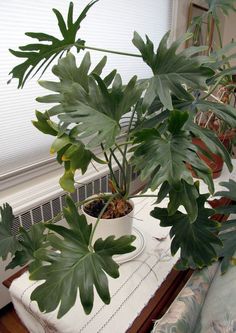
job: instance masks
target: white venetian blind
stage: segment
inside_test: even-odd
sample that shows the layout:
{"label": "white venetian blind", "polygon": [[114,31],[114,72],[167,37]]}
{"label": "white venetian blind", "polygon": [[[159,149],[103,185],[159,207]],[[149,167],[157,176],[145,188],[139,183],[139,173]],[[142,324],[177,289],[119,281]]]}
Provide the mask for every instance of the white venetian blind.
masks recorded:
{"label": "white venetian blind", "polygon": [[[43,0],[37,1],[25,0],[0,1],[0,10],[1,14],[0,27],[1,40],[0,47],[0,87],[1,91],[0,104],[0,142],[1,146],[0,163],[0,176],[7,174],[33,164],[49,159],[49,148],[53,138],[43,134],[33,127],[31,120],[35,118],[34,113],[35,109],[44,110],[44,106],[36,102],[34,98],[49,93],[37,84],[37,77],[28,82],[23,89],[17,89],[18,80],[13,80],[11,84],[7,85],[9,78],[8,74],[15,65],[19,64],[22,59],[16,58],[9,53],[8,48],[15,49],[19,46],[34,42],[34,40],[24,35],[25,32],[45,32],[61,38],[57,25],[56,18],[51,9],[56,8],[66,15],[70,0]],[[101,0],[90,9],[87,18],[82,22],[80,32],[77,37],[83,38],[88,46],[110,49],[126,52],[139,53],[131,42],[134,29],[143,37],[147,34],[157,46],[164,33],[171,28],[172,0]],[[150,76],[149,68],[138,58],[108,54],[106,73],[116,68],[126,83],[135,73],[140,79]],[[74,8],[74,17],[89,3],[84,0],[76,0]],[[92,64],[96,64],[104,54],[96,51],[91,51]],[[48,71],[43,78],[48,79],[54,79]],[[85,52],[81,52],[78,56],[78,63]]]}

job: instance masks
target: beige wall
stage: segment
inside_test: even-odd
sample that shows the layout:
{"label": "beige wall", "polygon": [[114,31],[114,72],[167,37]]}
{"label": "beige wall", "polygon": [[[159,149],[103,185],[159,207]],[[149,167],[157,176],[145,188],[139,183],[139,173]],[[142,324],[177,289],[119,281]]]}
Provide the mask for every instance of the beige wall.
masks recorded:
{"label": "beige wall", "polygon": [[[176,30],[176,37],[183,35],[186,31],[187,30],[188,18],[189,10],[189,6],[192,1],[193,0],[172,0],[177,2],[177,11]],[[204,0],[197,0],[193,2],[195,3],[204,6],[205,6],[205,4]]]}
{"label": "beige wall", "polygon": [[[225,45],[229,43],[233,40],[236,41],[236,14],[235,12],[231,12],[229,16],[225,17],[225,21],[223,33],[223,45]],[[236,59],[230,61],[231,65],[236,65]],[[236,49],[235,47],[234,53],[236,53]]]}
{"label": "beige wall", "polygon": [[[176,6],[176,12],[177,18],[175,21],[176,27],[176,31],[175,36],[176,38],[180,36],[186,32],[187,28],[189,13],[189,7],[191,2],[206,7],[206,4],[204,0],[172,0],[175,2]],[[232,39],[232,35],[234,35],[236,41],[236,14],[234,13],[229,16],[230,17],[225,17],[224,15],[220,15],[220,23],[222,31],[223,41],[224,45]],[[218,38],[215,29],[214,38],[214,44],[218,46]],[[226,28],[225,26],[226,23]]]}
{"label": "beige wall", "polygon": [[230,43],[233,38],[235,42],[236,40],[236,14],[235,12],[231,12],[229,16],[225,17],[225,21],[223,35],[223,44],[225,44]]}

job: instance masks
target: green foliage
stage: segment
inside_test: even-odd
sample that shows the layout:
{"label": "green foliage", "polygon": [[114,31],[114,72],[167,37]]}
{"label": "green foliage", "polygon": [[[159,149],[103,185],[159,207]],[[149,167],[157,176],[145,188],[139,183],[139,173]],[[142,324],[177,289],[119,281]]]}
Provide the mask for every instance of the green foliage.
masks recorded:
{"label": "green foliage", "polygon": [[17,250],[12,260],[6,267],[6,269],[12,269],[18,266],[23,266],[30,262],[29,267],[29,271],[32,271],[36,267],[40,267],[41,263],[35,256],[35,251],[43,247],[47,247],[48,245],[46,241],[46,236],[44,233],[45,228],[42,222],[31,226],[28,231],[21,227],[19,231],[18,241],[21,246],[21,250]]}
{"label": "green foliage", "polygon": [[11,72],[13,78],[17,78],[19,80],[18,87],[23,87],[26,81],[32,73],[34,75],[41,69],[43,69],[43,73],[57,56],[62,56],[65,51],[68,50],[76,43],[77,52],[79,52],[86,41],[75,38],[80,27],[81,22],[85,18],[88,11],[98,0],[93,0],[84,9],[78,18],[73,23],[73,3],[71,2],[69,6],[67,18],[67,25],[58,9],[52,9],[57,18],[59,28],[62,35],[63,39],[61,40],[51,35],[44,33],[27,32],[26,36],[36,39],[40,42],[47,42],[45,43],[34,43],[19,47],[20,51],[10,50],[13,55],[20,58],[26,58],[26,60],[22,63],[13,68]]}
{"label": "green foliage", "polygon": [[210,56],[213,61],[209,65],[214,68],[219,68],[224,64],[230,60],[231,60],[231,57],[235,58],[235,53],[230,53],[233,51],[235,51],[236,42],[235,41],[231,41],[231,42],[225,45],[221,48],[213,51],[212,52]]}
{"label": "green foliage", "polygon": [[[195,99],[189,94],[188,98],[180,100],[175,97],[173,103],[176,109],[187,111],[189,112],[189,121],[185,125],[185,129],[189,131],[194,137],[198,137],[204,142],[211,152],[222,157],[228,168],[231,172],[233,167],[230,156],[227,150],[213,131],[203,127],[201,127],[194,123],[194,119],[193,118],[197,111],[206,112],[210,111],[217,117],[225,122],[228,126],[233,127],[236,125],[235,120],[236,122],[235,110],[232,106],[221,103],[213,102],[204,100],[197,97]],[[201,153],[206,154],[205,151],[201,151]],[[213,188],[209,190],[213,193]]]}
{"label": "green foliage", "polygon": [[171,44],[169,48],[168,48],[167,44],[169,36],[169,32],[163,37],[155,54],[153,44],[147,36],[146,39],[146,44],[142,39],[135,31],[133,41],[134,45],[138,48],[144,60],[152,70],[154,76],[148,80],[149,84],[143,102],[145,106],[150,106],[157,95],[166,109],[173,110],[173,105],[171,95],[172,93],[180,98],[185,98],[187,93],[183,87],[183,83],[189,87],[194,89],[199,88],[206,88],[206,80],[212,76],[215,73],[209,68],[202,66],[201,59],[199,56],[192,57],[193,54],[199,52],[199,48],[191,49],[191,53],[188,49],[181,51],[183,52],[175,53],[180,45],[192,36],[191,34],[187,34]]}
{"label": "green foliage", "polygon": [[169,192],[169,196],[168,213],[169,215],[173,215],[182,204],[186,210],[188,214],[190,222],[194,222],[195,221],[198,215],[198,210],[197,199],[199,196],[198,190],[196,189],[195,185],[191,185],[186,182],[182,180],[181,183],[179,190],[176,190],[176,189],[172,187]]}
{"label": "green foliage", "polygon": [[207,4],[209,9],[208,12],[211,13],[215,20],[219,20],[218,16],[218,12],[221,11],[226,15],[228,15],[231,10],[234,11],[236,11],[235,2],[234,0],[205,0],[205,1]]}
{"label": "green foliage", "polygon": [[[225,274],[231,263],[235,264],[236,242],[236,219],[231,219],[222,224],[221,229],[220,238],[223,244],[223,248],[217,248],[219,257],[222,257],[221,268],[221,272]],[[218,213],[222,213],[230,215],[236,213],[236,207],[235,203],[236,199],[236,182],[230,178],[228,182],[221,182],[220,185],[225,187],[227,190],[218,191],[214,196],[221,196],[232,200],[232,204],[228,206],[224,207],[219,207]]]}
{"label": "green foliage", "polygon": [[66,132],[61,134],[59,126],[50,120],[47,113],[44,114],[37,111],[36,112],[37,121],[33,122],[34,126],[44,133],[52,135],[57,137],[53,142],[50,150],[51,154],[57,153],[57,159],[58,163],[62,164],[64,163],[65,170],[64,174],[60,179],[60,184],[65,191],[72,192],[75,190],[74,184],[75,182],[74,178],[76,170],[81,170],[82,174],[85,173],[92,159],[99,163],[103,163],[103,161],[98,159],[90,150],[86,149],[83,142],[73,137],[71,133]]}
{"label": "green foliage", "polygon": [[[70,197],[66,196],[66,202],[67,206],[63,209],[64,216],[68,224],[68,228],[48,223],[46,224],[41,223],[35,224],[27,231],[20,227],[17,237],[13,236],[11,230],[13,218],[12,210],[10,206],[6,204],[1,209],[2,221],[0,224],[0,255],[4,260],[10,252],[13,258],[6,268],[13,268],[29,263],[30,279],[45,280],[43,284],[37,287],[32,294],[32,299],[37,301],[41,310],[49,312],[57,308],[58,304],[60,303],[58,318],[62,317],[74,304],[77,294],[77,289],[79,288],[81,301],[86,313],[90,313],[93,306],[94,290],[94,285],[102,300],[107,304],[110,302],[110,296],[108,288],[108,280],[106,274],[114,278],[119,276],[118,265],[112,258],[113,255],[131,252],[136,248],[130,244],[134,241],[135,236],[124,236],[114,240],[114,235],[104,239],[98,239],[92,248],[91,241],[92,224],[88,224],[84,215],[79,215],[77,208]],[[45,226],[50,232],[45,234]]]}
{"label": "green foliage", "polygon": [[[199,159],[196,153],[197,149],[192,143],[191,136],[183,128],[188,118],[188,113],[179,111],[172,111],[168,120],[168,132],[161,135],[157,129],[145,129],[135,134],[135,143],[138,145],[135,148],[134,155],[131,162],[140,170],[140,177],[144,180],[148,180],[148,185],[153,191],[165,182],[169,184],[169,190],[171,202],[169,206],[169,212],[173,214],[180,205],[183,204],[193,220],[196,218],[197,210],[195,210],[196,206],[196,200],[197,196],[193,187],[192,189],[193,181],[190,170],[187,168],[186,163],[190,164],[194,170],[200,173],[205,182],[209,184],[210,189],[213,190],[213,185],[210,171],[206,165]],[[190,196],[193,201],[190,203],[188,199],[188,192],[192,192]],[[175,198],[179,196],[177,201]]]}
{"label": "green foliage", "polygon": [[[61,186],[67,191],[74,192],[74,177],[76,170],[81,170],[82,174],[86,172],[88,166],[93,159],[102,164],[104,162],[96,158],[91,149],[102,144],[105,150],[111,148],[115,143],[117,138],[120,133],[120,121],[123,115],[130,112],[131,108],[136,104],[146,86],[145,82],[139,83],[134,76],[127,84],[123,86],[120,75],[113,71],[103,79],[99,75],[101,74],[106,62],[106,58],[103,58],[91,72],[90,69],[91,64],[89,53],[86,53],[79,67],[76,66],[75,58],[70,52],[66,57],[59,60],[58,65],[53,67],[53,73],[59,78],[60,82],[42,81],[39,83],[45,88],[55,93],[36,99],[42,103],[58,103],[43,114],[36,112],[37,120],[33,123],[41,132],[58,136],[53,143],[51,149],[51,153],[57,153],[57,158],[60,164],[64,162],[65,172],[60,181]],[[61,122],[57,125],[49,119],[56,114]],[[88,143],[83,143],[85,138],[88,138]],[[111,88],[108,87],[112,84]]]}
{"label": "green foliage", "polygon": [[170,217],[166,208],[157,208],[156,206],[150,214],[161,221],[160,225],[164,227],[171,227],[170,236],[172,238],[171,249],[172,256],[180,249],[180,265],[185,268],[192,267],[193,262],[197,267],[201,268],[206,265],[210,265],[213,261],[217,260],[217,254],[214,246],[217,245],[221,246],[222,244],[219,238],[214,234],[219,228],[220,224],[208,218],[214,214],[214,210],[203,207],[209,195],[201,195],[197,198],[198,212],[198,216],[194,223],[192,224],[188,215],[178,211]]}
{"label": "green foliage", "polygon": [[34,252],[43,246],[47,246],[46,240],[46,236],[44,234],[44,227],[42,223],[39,223],[31,226],[29,230],[27,231],[21,227],[20,227],[16,236],[12,231],[13,225],[14,217],[11,206],[8,204],[4,204],[0,209],[1,214],[0,231],[0,256],[4,261],[8,255],[14,256],[12,260],[6,267],[6,269],[14,268],[18,266],[22,266],[30,262],[29,269],[30,270],[32,269],[40,263],[35,259]]}
{"label": "green foliage", "polygon": [[[233,166],[232,163],[231,158],[228,151],[227,150],[214,132],[206,128],[202,128],[197,125],[192,123],[193,124],[187,124],[186,128],[195,136],[200,138],[204,142],[211,152],[222,157],[228,168],[230,172],[231,171],[233,170]],[[209,157],[206,151],[201,150],[200,152],[205,155]],[[214,192],[214,188],[211,188],[213,189],[209,191],[212,193]]]}
{"label": "green foliage", "polygon": [[[91,64],[89,53],[86,53],[79,67],[76,66],[75,57],[70,53],[64,58],[58,61],[58,65],[53,68],[54,74],[60,79],[60,83],[44,81],[40,82],[41,86],[58,93],[42,97],[36,99],[43,103],[60,103],[48,110],[47,115],[51,116],[58,115],[61,122],[65,125],[63,128],[65,130],[69,124],[74,124],[74,128],[70,129],[69,135],[85,139],[89,136],[90,140],[86,147],[90,148],[104,144],[105,148],[110,148],[114,143],[116,138],[120,132],[120,127],[119,122],[122,116],[130,111],[131,107],[135,105],[140,97],[146,85],[145,83],[137,83],[137,77],[133,77],[127,85],[123,86],[120,75],[115,73],[109,76],[109,82],[106,76],[103,80],[98,74],[102,69],[98,70],[97,68],[89,73],[89,69]],[[109,90],[108,87],[112,82],[112,86]],[[102,60],[104,66],[106,61]]]}
{"label": "green foliage", "polygon": [[0,223],[0,257],[4,260],[6,259],[8,254],[10,253],[13,255],[20,247],[15,235],[13,235],[12,230],[13,223],[14,219],[14,217],[11,206],[7,203],[0,207],[1,218]]}
{"label": "green foliage", "polygon": [[55,235],[49,235],[48,240],[52,247],[60,252],[56,254],[50,250],[41,249],[36,252],[37,259],[50,263],[37,268],[31,273],[30,278],[34,280],[45,280],[45,282],[36,288],[31,295],[31,300],[36,300],[42,312],[49,312],[55,310],[59,304],[58,319],[65,315],[75,303],[78,287],[80,293],[80,297],[85,313],[90,313],[93,307],[94,293],[94,286],[101,298],[107,305],[110,301],[107,274],[113,278],[119,278],[118,264],[112,258],[113,255],[131,252],[136,248],[131,245],[135,238],[134,236],[124,236],[114,240],[114,236],[110,236],[104,240],[99,238],[91,249],[89,241],[92,229],[92,226],[87,224],[86,219],[84,215],[79,215],[76,207],[71,199],[67,196],[66,200],[67,206],[63,211],[68,224],[70,228],[50,224],[46,227],[62,237],[59,238]]}
{"label": "green foliage", "polygon": [[58,132],[58,125],[50,120],[48,116],[38,111],[35,112],[37,120],[33,121],[32,122],[35,127],[42,132],[42,133],[47,134],[54,136],[56,136]]}
{"label": "green foliage", "polygon": [[[23,87],[27,79],[40,71],[43,73],[58,55],[59,61],[52,69],[56,81],[39,81],[41,86],[51,92],[47,96],[37,97],[37,101],[49,105],[44,113],[37,111],[34,126],[43,133],[54,137],[50,152],[57,155],[57,162],[64,165],[64,174],[60,179],[60,184],[65,191],[74,192],[75,174],[78,169],[83,175],[92,161],[107,164],[114,190],[126,199],[129,195],[129,184],[130,179],[129,166],[130,161],[140,173],[141,179],[147,181],[147,188],[158,191],[156,204],[169,196],[168,207],[164,209],[154,208],[151,215],[161,220],[161,226],[171,227],[170,236],[172,238],[171,251],[173,255],[180,249],[180,262],[177,268],[200,267],[211,264],[219,256],[224,257],[222,267],[223,273],[227,268],[235,252],[235,234],[230,228],[235,226],[235,220],[220,229],[225,232],[217,236],[220,225],[209,218],[215,211],[204,207],[208,196],[199,194],[198,184],[193,181],[190,168],[207,184],[210,192],[215,192],[210,169],[197,155],[200,149],[192,143],[192,137],[200,137],[212,152],[222,157],[231,172],[232,166],[229,154],[213,132],[201,128],[194,123],[194,118],[199,110],[204,113],[210,111],[229,126],[236,127],[235,107],[206,100],[213,91],[211,86],[223,82],[236,72],[236,67],[228,68],[228,61],[236,55],[225,56],[225,52],[233,49],[234,43],[210,56],[198,56],[200,52],[209,51],[206,46],[191,47],[178,52],[179,47],[192,36],[189,32],[168,46],[169,32],[164,36],[155,52],[153,42],[146,36],[146,42],[135,32],[132,42],[138,49],[144,61],[151,69],[153,73],[151,78],[139,80],[134,75],[127,84],[123,84],[121,77],[114,69],[104,77],[103,73],[107,60],[106,56],[91,70],[90,54],[86,52],[78,67],[74,56],[70,51],[74,45],[77,52],[86,48],[95,49],[86,45],[84,40],[76,38],[81,23],[88,11],[98,0],[93,0],[85,8],[77,19],[73,22],[73,4],[70,3],[66,21],[58,10],[54,9],[62,39],[43,33],[26,33],[30,37],[35,38],[40,42],[20,47],[20,51],[9,50],[14,56],[27,59],[11,71],[12,76],[20,81],[17,87]],[[14,217],[10,206],[6,204],[1,208],[0,237],[0,256],[5,259],[9,252],[13,257],[12,262],[6,268],[12,268],[29,263],[30,279],[45,281],[32,292],[31,299],[37,301],[41,311],[49,312],[59,308],[58,319],[65,315],[75,303],[78,290],[85,313],[91,313],[94,299],[94,287],[104,303],[108,304],[110,300],[107,275],[116,279],[119,275],[118,266],[112,258],[113,255],[131,252],[135,248],[131,245],[135,236],[124,236],[115,240],[113,236],[103,239],[98,239],[92,247],[92,225],[88,225],[85,216],[79,214],[73,201],[67,195],[66,202],[67,206],[62,210],[69,227],[40,223],[31,227],[28,232],[20,228],[18,236],[12,235],[12,225]],[[233,0],[208,0],[209,9],[204,17],[208,15],[215,18],[218,30],[218,8],[227,14],[231,10],[235,10]],[[121,172],[121,185],[117,182],[113,169],[115,161]],[[104,160],[99,159],[94,152],[94,147],[100,147],[104,155]],[[232,193],[236,188],[236,182],[230,181],[226,186]],[[202,17],[194,20],[192,27],[202,23]],[[186,214],[178,210],[181,205],[185,208]],[[224,190],[220,195],[228,196]],[[127,152],[132,156],[129,161]],[[203,153],[209,157],[209,152]]]}
{"label": "green foliage", "polygon": [[[210,26],[211,20],[214,20],[219,40],[221,46],[222,48],[222,39],[220,30],[219,26],[220,26],[220,14],[228,15],[230,11],[236,11],[235,2],[235,0],[205,0],[208,10],[206,10],[203,14],[199,16],[195,16],[190,23],[189,28],[188,26],[188,31],[192,31],[194,32],[193,39],[193,44],[197,43],[198,44],[200,40],[200,35],[202,32],[203,26],[205,26],[207,21],[207,39],[209,43],[210,34],[214,32]],[[209,45],[211,49],[211,47],[213,45]],[[210,51],[210,49],[207,50]]]}
{"label": "green foliage", "polygon": [[215,193],[215,196],[220,196],[228,198],[234,201],[236,201],[236,183],[233,179],[229,179],[229,181],[227,182],[221,182],[220,185],[225,187],[229,191],[223,190],[219,191]]}
{"label": "green foliage", "polygon": [[194,106],[204,112],[205,111],[206,112],[210,110],[211,111],[216,115],[216,117],[222,120],[227,124],[233,127],[236,127],[236,119],[235,108],[230,105],[225,104],[221,103],[214,102],[203,100],[198,100]]}

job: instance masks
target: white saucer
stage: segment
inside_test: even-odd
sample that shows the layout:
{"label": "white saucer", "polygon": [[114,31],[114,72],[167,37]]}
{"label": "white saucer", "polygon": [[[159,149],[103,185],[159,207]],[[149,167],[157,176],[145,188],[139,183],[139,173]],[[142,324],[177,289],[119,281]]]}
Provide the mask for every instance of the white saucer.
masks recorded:
{"label": "white saucer", "polygon": [[136,238],[132,245],[136,247],[136,249],[132,252],[124,254],[118,255],[114,255],[113,258],[118,264],[121,264],[129,261],[133,259],[143,252],[143,251],[145,247],[145,239],[143,234],[137,228],[133,227],[133,231],[132,234],[137,237]]}

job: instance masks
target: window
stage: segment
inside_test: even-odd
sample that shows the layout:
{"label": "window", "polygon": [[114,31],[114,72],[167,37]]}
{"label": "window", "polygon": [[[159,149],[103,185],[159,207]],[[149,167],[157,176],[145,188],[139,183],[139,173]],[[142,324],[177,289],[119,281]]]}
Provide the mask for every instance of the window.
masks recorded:
{"label": "window", "polygon": [[[27,31],[36,32],[40,31],[59,36],[56,18],[51,9],[56,8],[66,15],[69,1],[53,0],[49,1],[43,0],[37,2],[26,0],[12,0],[10,1],[1,1],[0,7],[2,15],[0,25],[1,37],[0,52],[1,56],[0,77],[1,96],[0,129],[1,152],[0,159],[0,180],[9,178],[15,173],[24,172],[28,169],[36,167],[53,159],[49,155],[49,148],[52,141],[52,137],[44,135],[33,127],[30,120],[34,119],[34,113],[35,109],[44,110],[43,105],[36,102],[35,98],[46,93],[37,83],[38,76],[27,82],[23,89],[17,89],[18,80],[14,80],[7,86],[8,74],[13,67],[19,63],[19,58],[14,58],[7,49],[11,48],[16,50],[18,46],[31,42],[29,37],[23,34]],[[157,46],[164,33],[171,28],[172,0],[102,0],[95,4],[90,10],[86,19],[81,23],[80,37],[86,40],[88,46],[99,47],[120,51],[138,53],[131,41],[135,29],[143,38],[145,33],[154,41]],[[127,57],[109,54],[106,71],[116,68],[126,83],[135,73],[140,78],[148,77],[150,73],[148,68],[139,58]],[[75,1],[74,16],[82,10],[88,2],[88,0]],[[97,63],[104,54],[96,51],[91,51],[92,63]],[[52,79],[49,69],[43,79]],[[77,61],[84,55],[82,51]]]}

